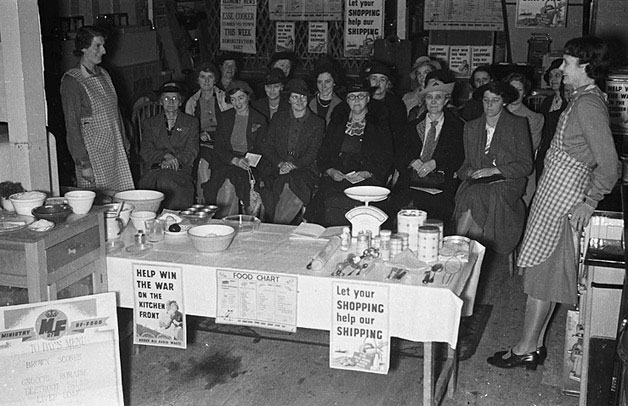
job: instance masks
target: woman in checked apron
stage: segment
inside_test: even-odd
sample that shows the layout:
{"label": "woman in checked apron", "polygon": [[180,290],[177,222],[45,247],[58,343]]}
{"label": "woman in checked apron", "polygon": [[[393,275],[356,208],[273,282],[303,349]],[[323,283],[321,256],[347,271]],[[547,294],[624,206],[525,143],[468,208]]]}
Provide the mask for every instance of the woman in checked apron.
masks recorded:
{"label": "woman in checked apron", "polygon": [[501,368],[512,368],[520,366],[533,370],[544,361],[547,351],[544,341],[545,332],[556,303],[575,303],[577,299],[577,267],[576,244],[579,234],[588,223],[599,201],[612,190],[618,178],[618,160],[611,133],[605,95],[595,84],[604,78],[609,66],[608,46],[602,41],[593,37],[571,39],[566,43],[561,67],[565,85],[572,85],[574,89],[573,98],[561,116],[552,142],[545,159],[545,167],[533,201],[517,265],[525,268],[524,291],[528,296],[523,331],[518,342],[509,350],[496,352],[487,362]]}
{"label": "woman in checked apron", "polygon": [[76,36],[74,54],[80,57],[80,64],[64,73],[60,88],[65,119],[68,146],[74,161],[78,188],[102,189],[114,191],[122,191],[134,188],[127,156],[130,142],[124,137],[122,122],[118,106],[118,99],[109,74],[99,66],[106,51],[104,33],[96,27],[84,26],[79,29]]}

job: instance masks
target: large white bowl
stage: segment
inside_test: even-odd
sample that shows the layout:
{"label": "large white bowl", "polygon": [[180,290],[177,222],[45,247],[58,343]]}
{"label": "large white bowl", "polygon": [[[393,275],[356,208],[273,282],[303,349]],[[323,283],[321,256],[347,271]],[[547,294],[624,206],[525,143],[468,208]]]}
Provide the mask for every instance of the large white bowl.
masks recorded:
{"label": "large white bowl", "polygon": [[[135,208],[134,206],[125,202],[119,217],[122,219],[125,226],[127,225],[130,219],[131,213]],[[121,203],[113,203],[102,206],[106,208],[106,212],[111,212],[116,213]]]}
{"label": "large white bowl", "polygon": [[75,214],[87,214],[90,210],[93,204],[96,194],[94,191],[84,190],[73,190],[75,191],[70,191],[64,194],[64,197],[67,199],[68,203],[72,208]]}
{"label": "large white bowl", "polygon": [[230,226],[217,224],[207,224],[209,225],[204,225],[193,227],[188,230],[188,235],[196,249],[203,252],[217,252],[226,250],[228,248],[236,234],[234,228]]}
{"label": "large white bowl", "polygon": [[33,216],[32,211],[35,208],[43,205],[46,198],[46,194],[42,192],[35,191],[26,192],[16,193],[9,196],[9,200],[10,200],[17,214],[22,215]]}
{"label": "large white bowl", "polygon": [[134,206],[136,211],[151,211],[156,213],[159,209],[161,203],[164,199],[164,195],[162,192],[151,190],[129,190],[127,191],[119,192],[114,195],[114,202],[119,202],[123,201]]}

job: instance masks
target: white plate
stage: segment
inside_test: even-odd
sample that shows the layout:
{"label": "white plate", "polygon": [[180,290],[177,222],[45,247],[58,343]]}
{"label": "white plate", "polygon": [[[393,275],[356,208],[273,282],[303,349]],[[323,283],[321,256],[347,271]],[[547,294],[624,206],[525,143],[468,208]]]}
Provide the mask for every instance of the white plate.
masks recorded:
{"label": "white plate", "polygon": [[390,193],[390,190],[386,188],[377,186],[356,186],[345,189],[344,192],[347,196],[351,198],[365,203],[382,201],[386,199]]}
{"label": "white plate", "polygon": [[192,227],[190,225],[178,224],[182,229],[178,232],[165,231],[165,243],[179,243],[188,241],[188,237],[187,230]]}

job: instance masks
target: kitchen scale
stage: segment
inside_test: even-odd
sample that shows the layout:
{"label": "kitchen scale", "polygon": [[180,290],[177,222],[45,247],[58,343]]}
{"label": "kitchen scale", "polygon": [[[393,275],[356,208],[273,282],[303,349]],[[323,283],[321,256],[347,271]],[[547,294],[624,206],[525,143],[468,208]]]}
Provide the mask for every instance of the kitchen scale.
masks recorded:
{"label": "kitchen scale", "polygon": [[385,200],[390,193],[389,189],[377,186],[354,186],[344,190],[345,195],[352,199],[360,201],[365,203],[365,205],[356,207],[348,211],[345,216],[351,224],[352,236],[357,236],[359,232],[370,231],[373,236],[379,235],[380,227],[389,217],[380,209],[373,206],[369,206],[369,202],[377,202]]}

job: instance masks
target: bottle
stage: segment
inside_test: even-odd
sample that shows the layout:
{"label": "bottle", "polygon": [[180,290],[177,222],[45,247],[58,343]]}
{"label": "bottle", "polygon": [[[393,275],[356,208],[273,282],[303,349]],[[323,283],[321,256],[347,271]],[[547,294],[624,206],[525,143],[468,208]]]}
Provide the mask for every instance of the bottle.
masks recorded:
{"label": "bottle", "polygon": [[349,247],[349,242],[350,236],[348,232],[348,228],[346,226],[343,230],[343,232],[340,237],[341,239],[341,244],[340,249],[343,251],[348,251]]}
{"label": "bottle", "polygon": [[387,261],[390,260],[390,248],[391,234],[392,234],[390,230],[380,230],[380,255],[383,261]]}

